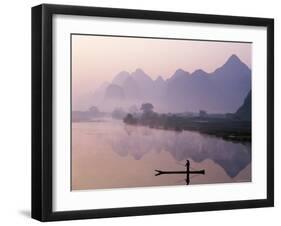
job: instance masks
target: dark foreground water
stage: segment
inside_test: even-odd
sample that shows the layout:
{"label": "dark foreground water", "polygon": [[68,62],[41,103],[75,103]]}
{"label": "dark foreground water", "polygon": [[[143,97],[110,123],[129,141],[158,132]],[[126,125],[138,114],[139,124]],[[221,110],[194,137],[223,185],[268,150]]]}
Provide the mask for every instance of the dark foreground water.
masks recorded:
{"label": "dark foreground water", "polygon": [[163,175],[155,177],[154,169],[167,170],[185,170],[185,161],[189,159],[193,170],[205,169],[205,175],[192,176],[190,184],[230,183],[251,181],[251,143],[236,143],[219,138],[194,132],[186,131],[179,132],[173,131],[152,129],[147,127],[126,125],[121,121],[107,119],[104,119],[93,122],[72,123],[72,190],[89,189],[132,187],[148,186],[181,185],[185,185],[185,175]]}

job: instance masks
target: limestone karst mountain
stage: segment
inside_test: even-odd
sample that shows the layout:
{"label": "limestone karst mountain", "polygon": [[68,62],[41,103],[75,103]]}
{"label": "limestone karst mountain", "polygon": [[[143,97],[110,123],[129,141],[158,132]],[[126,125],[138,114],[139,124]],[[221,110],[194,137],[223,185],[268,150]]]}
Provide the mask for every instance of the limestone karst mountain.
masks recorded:
{"label": "limestone karst mountain", "polygon": [[104,96],[101,105],[107,105],[108,109],[108,104],[116,106],[128,107],[134,104],[139,104],[145,102],[151,102],[160,112],[197,112],[202,109],[211,113],[224,113],[228,112],[233,113],[243,104],[244,100],[251,88],[251,70],[235,55],[231,55],[222,66],[218,68],[212,73],[208,73],[200,69],[190,73],[182,69],[177,69],[171,77],[165,80],[160,76],[154,80],[140,68],[131,73],[124,71],[118,73],[112,81],[104,90]]}

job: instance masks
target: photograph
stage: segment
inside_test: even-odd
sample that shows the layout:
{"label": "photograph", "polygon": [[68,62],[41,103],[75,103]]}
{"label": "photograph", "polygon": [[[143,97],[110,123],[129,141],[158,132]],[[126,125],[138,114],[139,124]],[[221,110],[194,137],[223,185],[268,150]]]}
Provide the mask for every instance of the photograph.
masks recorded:
{"label": "photograph", "polygon": [[201,186],[205,184],[232,183],[250,183],[252,179],[252,153],[251,149],[252,119],[252,103],[251,99],[252,77],[252,42],[211,40],[181,39],[150,37],[121,36],[72,33],[70,38],[71,96],[71,190],[109,189],[166,186]]}

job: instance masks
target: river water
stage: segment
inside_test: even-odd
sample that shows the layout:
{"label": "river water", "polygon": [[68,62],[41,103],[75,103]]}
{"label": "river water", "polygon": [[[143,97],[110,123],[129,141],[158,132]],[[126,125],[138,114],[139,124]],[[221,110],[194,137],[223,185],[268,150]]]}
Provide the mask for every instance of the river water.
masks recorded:
{"label": "river water", "polygon": [[165,175],[155,176],[155,169],[174,171],[185,170],[185,163],[187,159],[190,160],[192,170],[205,170],[205,175],[194,175],[190,177],[190,184],[230,183],[239,182],[247,182],[251,181],[251,143],[234,142],[228,141],[212,136],[201,134],[197,132],[185,131],[180,132],[156,129],[140,126],[134,126],[126,125],[121,121],[104,118],[100,120],[89,122],[72,123],[72,167],[71,171],[72,177],[72,190],[93,189],[157,186],[185,185],[185,175],[181,174]]}

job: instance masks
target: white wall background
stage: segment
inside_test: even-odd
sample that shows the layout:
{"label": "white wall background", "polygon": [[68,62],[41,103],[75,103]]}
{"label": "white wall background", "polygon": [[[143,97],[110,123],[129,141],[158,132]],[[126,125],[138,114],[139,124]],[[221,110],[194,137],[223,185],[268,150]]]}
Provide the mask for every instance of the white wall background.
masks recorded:
{"label": "white wall background", "polygon": [[[1,32],[0,39],[0,152],[0,225],[35,225],[40,223],[30,218],[30,214],[31,152],[31,110],[31,59],[31,7],[43,2],[34,0],[24,1],[1,1],[0,25]],[[279,152],[281,148],[281,104],[279,100],[281,96],[281,80],[279,76],[281,72],[281,67],[278,63],[281,59],[280,51],[281,29],[281,20],[280,7],[277,0],[258,1],[232,0],[234,1],[216,0],[207,1],[199,0],[190,1],[186,0],[139,0],[79,0],[49,1],[45,3],[84,5],[110,7],[148,9],[153,10],[176,11],[199,13],[220,14],[244,16],[267,17],[275,18],[275,116],[275,160],[276,164],[275,171],[276,191],[275,208],[268,208],[194,213],[162,215],[91,220],[60,222],[52,223],[63,225],[152,225],[173,225],[177,224],[188,225],[243,225],[247,224],[256,225],[263,225],[280,221],[279,213],[281,212],[281,181],[280,177],[281,166],[277,164],[281,156]]]}

